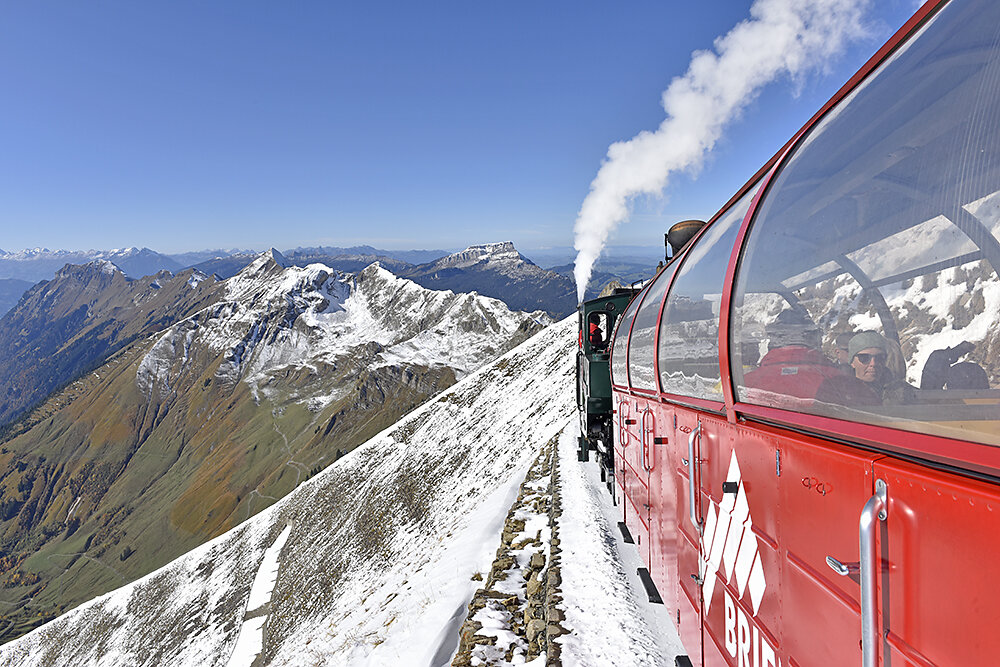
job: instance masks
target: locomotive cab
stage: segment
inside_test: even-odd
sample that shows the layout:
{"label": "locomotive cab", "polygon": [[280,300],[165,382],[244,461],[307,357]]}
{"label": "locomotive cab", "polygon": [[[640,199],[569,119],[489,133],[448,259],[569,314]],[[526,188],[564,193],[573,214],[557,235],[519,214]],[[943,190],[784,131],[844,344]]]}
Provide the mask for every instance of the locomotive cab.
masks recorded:
{"label": "locomotive cab", "polygon": [[602,472],[602,479],[606,481],[613,462],[611,451],[611,426],[612,420],[611,385],[609,367],[611,339],[616,325],[637,290],[630,288],[615,288],[611,294],[584,302],[578,307],[580,345],[577,356],[577,404],[580,421],[580,437],[578,455],[579,461],[588,461],[590,451],[597,451]]}

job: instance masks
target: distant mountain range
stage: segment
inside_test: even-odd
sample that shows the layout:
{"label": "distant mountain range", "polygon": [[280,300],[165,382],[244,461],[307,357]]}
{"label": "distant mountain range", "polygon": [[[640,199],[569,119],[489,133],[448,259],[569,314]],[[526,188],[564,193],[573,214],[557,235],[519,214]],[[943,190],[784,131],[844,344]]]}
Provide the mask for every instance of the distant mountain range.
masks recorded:
{"label": "distant mountain range", "polygon": [[96,260],[108,260],[130,277],[143,277],[164,270],[175,272],[182,270],[188,266],[170,257],[146,248],[133,248],[123,249],[79,251],[52,250],[38,248],[16,252],[7,252],[0,250],[0,278],[13,278],[33,282],[51,279],[57,271],[67,264],[81,265]]}
{"label": "distant mountain range", "polygon": [[[317,263],[339,271],[356,272],[376,262],[393,273],[431,289],[449,289],[455,292],[472,292],[500,299],[516,310],[543,309],[555,317],[561,317],[575,310],[576,302],[571,263],[548,271],[521,253],[509,241],[472,246],[451,254],[438,250],[416,250],[394,251],[365,246],[344,248],[331,246],[300,248],[280,253],[292,265],[302,267]],[[68,264],[84,264],[97,260],[110,261],[129,278],[140,278],[164,271],[176,273],[190,267],[219,279],[231,278],[253,261],[258,253],[240,250],[212,250],[167,256],[146,248],[130,248],[122,250],[75,252],[35,249],[12,253],[0,251],[0,277],[20,280],[6,286],[9,293],[5,303],[0,287],[0,315],[18,301],[18,287],[28,288],[23,282],[49,279]],[[627,282],[651,272],[655,263],[643,260],[638,263],[621,262],[606,271],[598,264],[590,292],[596,294],[607,280],[614,278]],[[560,249],[555,255],[562,257],[569,249]]]}
{"label": "distant mountain range", "polygon": [[4,618],[0,638],[12,639],[58,613],[146,573],[250,517],[459,378],[490,362],[552,321],[544,312],[513,312],[501,301],[477,295],[427,290],[374,264],[357,273],[343,273],[317,263],[298,268],[274,250],[260,255],[231,280],[218,281],[192,269],[131,280],[106,259],[62,269],[53,280],[38,284],[0,323],[0,394],[6,415],[13,415],[62,379],[64,386],[5,428],[0,445],[0,597]]}
{"label": "distant mountain range", "polygon": [[[321,248],[299,249],[283,255],[292,265],[301,266],[317,263],[342,271],[358,271],[375,261],[396,275],[409,279],[428,289],[473,292],[502,300],[512,309],[528,311],[540,309],[557,318],[563,317],[576,309],[575,287],[571,278],[539,267],[517,251],[511,242],[502,242],[471,246],[462,251],[444,256],[422,264],[413,265],[400,257],[415,259],[427,253],[422,251],[404,252],[385,251],[365,246],[353,248]],[[254,259],[252,255],[234,255],[201,263],[195,267],[204,272],[225,278],[233,275]]]}
{"label": "distant mountain range", "polygon": [[[51,279],[56,272],[67,264],[81,265],[96,260],[107,260],[113,263],[129,277],[139,278],[165,270],[176,273],[187,268],[196,267],[208,274],[217,273],[224,278],[230,277],[251,262],[260,253],[252,250],[230,249],[207,250],[168,255],[150,249],[133,247],[124,249],[73,251],[37,248],[11,252],[0,250],[0,279],[8,278],[34,282]],[[358,246],[349,248],[330,247],[298,248],[282,253],[297,265],[304,265],[315,259],[342,257],[366,257],[393,260],[407,264],[416,264],[434,260],[449,253],[442,250],[419,250],[391,251],[375,249],[370,246]],[[372,262],[368,260],[359,270]],[[220,270],[207,270],[217,266]]]}

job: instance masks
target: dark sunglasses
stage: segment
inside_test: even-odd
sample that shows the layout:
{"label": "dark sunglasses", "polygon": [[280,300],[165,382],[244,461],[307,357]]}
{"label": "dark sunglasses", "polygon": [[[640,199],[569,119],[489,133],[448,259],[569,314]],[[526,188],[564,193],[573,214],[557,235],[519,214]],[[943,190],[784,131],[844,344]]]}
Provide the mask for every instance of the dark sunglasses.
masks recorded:
{"label": "dark sunglasses", "polygon": [[886,354],[879,354],[859,353],[854,356],[864,365],[868,365],[874,358],[876,365],[884,365],[886,357]]}

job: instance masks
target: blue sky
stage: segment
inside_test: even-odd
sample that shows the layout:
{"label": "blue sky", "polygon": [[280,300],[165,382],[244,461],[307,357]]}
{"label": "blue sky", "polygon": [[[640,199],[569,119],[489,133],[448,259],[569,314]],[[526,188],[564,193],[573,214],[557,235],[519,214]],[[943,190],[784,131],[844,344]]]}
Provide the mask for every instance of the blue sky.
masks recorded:
{"label": "blue sky", "polygon": [[[610,144],[657,126],[664,118],[659,96],[673,78],[685,73],[692,51],[706,48],[748,15],[750,2],[741,0],[588,2],[373,2],[16,2],[0,4],[0,246],[8,251],[31,247],[78,249],[146,246],[165,253],[219,247],[255,248],[362,244],[388,248],[451,248],[495,240],[512,240],[522,249],[573,245],[573,222]],[[663,197],[636,201],[632,218],[612,238],[612,245],[659,245],[671,221],[711,215],[917,8],[913,0],[878,0],[868,13],[868,35],[818,75],[771,84],[729,129],[698,176],[674,179]]]}

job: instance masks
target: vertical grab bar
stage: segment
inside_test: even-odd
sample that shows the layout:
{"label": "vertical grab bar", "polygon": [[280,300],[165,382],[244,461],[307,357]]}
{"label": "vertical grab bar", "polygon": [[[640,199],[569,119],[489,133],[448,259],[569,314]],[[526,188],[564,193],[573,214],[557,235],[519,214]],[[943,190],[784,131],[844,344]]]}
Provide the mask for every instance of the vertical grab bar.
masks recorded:
{"label": "vertical grab bar", "polygon": [[879,643],[881,634],[878,620],[876,586],[877,577],[880,570],[878,556],[876,552],[875,531],[880,520],[884,521],[887,516],[887,485],[884,480],[878,479],[875,485],[876,493],[866,503],[861,513],[859,524],[859,543],[861,587],[862,657],[862,667],[876,667]]}
{"label": "vertical grab bar", "polygon": [[629,410],[629,405],[626,399],[622,399],[619,404],[619,418],[618,422],[619,432],[619,438],[622,448],[627,447],[629,436],[626,423],[628,418]]}
{"label": "vertical grab bar", "polygon": [[702,529],[700,521],[698,520],[696,508],[696,491],[694,483],[695,467],[695,451],[694,446],[695,440],[699,437],[702,427],[700,421],[695,429],[690,434],[688,440],[688,457],[687,461],[688,475],[689,517],[692,523],[698,530],[700,535]]}
{"label": "vertical grab bar", "polygon": [[651,429],[647,427],[647,417],[652,417],[652,412],[648,407],[644,410],[640,424],[641,434],[640,434],[642,446],[642,466],[649,473],[652,467],[649,461],[649,446],[648,437]]}

